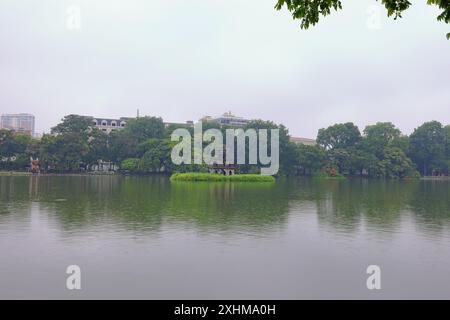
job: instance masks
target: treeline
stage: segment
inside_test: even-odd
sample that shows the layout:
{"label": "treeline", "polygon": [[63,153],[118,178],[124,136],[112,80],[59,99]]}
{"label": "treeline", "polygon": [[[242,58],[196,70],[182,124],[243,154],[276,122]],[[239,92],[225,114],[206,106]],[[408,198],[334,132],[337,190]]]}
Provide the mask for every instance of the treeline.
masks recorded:
{"label": "treeline", "polygon": [[417,177],[421,175],[448,176],[450,167],[450,125],[444,126],[436,121],[426,123],[415,129],[410,136],[404,135],[390,122],[379,123],[367,126],[361,135],[359,128],[352,123],[336,124],[325,129],[320,129],[317,138],[317,146],[298,146],[298,164],[305,171],[316,172],[325,167],[325,171],[346,175],[362,175],[381,178],[398,178]]}
{"label": "treeline", "polygon": [[[324,175],[331,176],[352,175],[385,178],[401,178],[416,177],[420,175],[448,175],[450,167],[450,126],[445,126],[435,121],[426,123],[419,127],[409,136],[404,135],[391,123],[379,123],[366,127],[362,133],[353,123],[338,124],[319,130],[316,146],[296,144],[290,141],[288,130],[282,125],[277,125],[272,122],[257,120],[249,123],[244,129],[280,129],[280,166],[279,175]],[[107,134],[94,126],[91,119],[82,116],[70,115],[39,140],[6,130],[0,130],[0,170],[30,170],[30,157],[39,158],[41,170],[52,172],[77,172],[89,170],[100,161],[108,161],[116,164],[122,171],[140,174],[159,172],[169,172],[206,171],[207,167],[200,165],[174,165],[171,161],[171,149],[177,143],[170,140],[171,133],[182,125],[165,126],[161,118],[145,117],[130,120],[125,128]],[[259,165],[237,165],[236,173],[259,173]],[[225,132],[226,128],[214,123],[203,123],[203,130],[217,128]],[[193,135],[193,128],[185,127]]]}

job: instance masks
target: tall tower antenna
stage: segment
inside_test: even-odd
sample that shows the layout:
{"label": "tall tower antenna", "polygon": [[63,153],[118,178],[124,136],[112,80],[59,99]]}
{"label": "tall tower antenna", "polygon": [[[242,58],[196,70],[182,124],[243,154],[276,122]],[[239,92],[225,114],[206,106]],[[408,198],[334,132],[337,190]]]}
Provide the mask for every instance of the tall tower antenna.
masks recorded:
{"label": "tall tower antenna", "polygon": [[137,109],[137,118],[139,118],[139,109]]}

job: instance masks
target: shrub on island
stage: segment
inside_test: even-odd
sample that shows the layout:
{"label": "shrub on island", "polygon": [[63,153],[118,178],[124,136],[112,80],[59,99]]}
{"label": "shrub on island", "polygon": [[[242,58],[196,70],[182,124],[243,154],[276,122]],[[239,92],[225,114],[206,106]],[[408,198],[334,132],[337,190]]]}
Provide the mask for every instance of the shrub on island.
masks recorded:
{"label": "shrub on island", "polygon": [[275,178],[271,175],[251,174],[244,174],[226,175],[207,173],[176,173],[171,176],[171,181],[221,181],[244,182],[274,182]]}

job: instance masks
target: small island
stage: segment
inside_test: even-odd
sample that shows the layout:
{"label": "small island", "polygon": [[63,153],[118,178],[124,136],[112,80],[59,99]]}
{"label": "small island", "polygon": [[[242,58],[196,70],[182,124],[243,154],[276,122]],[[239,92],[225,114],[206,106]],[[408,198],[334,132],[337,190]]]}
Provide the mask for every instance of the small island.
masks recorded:
{"label": "small island", "polygon": [[244,174],[226,175],[214,173],[207,173],[191,172],[186,173],[176,173],[171,176],[170,181],[205,181],[218,182],[222,181],[239,182],[262,182],[266,183],[275,182],[275,178],[271,175],[251,174]]}

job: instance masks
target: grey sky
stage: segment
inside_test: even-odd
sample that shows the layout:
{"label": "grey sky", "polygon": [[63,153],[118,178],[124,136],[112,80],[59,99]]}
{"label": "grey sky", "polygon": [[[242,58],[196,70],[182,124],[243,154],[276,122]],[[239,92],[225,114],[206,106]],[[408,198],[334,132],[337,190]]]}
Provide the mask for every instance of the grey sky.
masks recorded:
{"label": "grey sky", "polygon": [[[375,30],[367,27],[371,5],[378,4],[373,0],[344,1],[344,10],[322,20],[320,24],[309,30],[300,30],[298,21],[293,21],[287,11],[274,11],[275,0],[71,0],[0,0],[0,113],[29,112],[36,115],[37,132],[47,131],[66,114],[73,113],[105,117],[135,116],[137,107],[142,115],[162,116],[165,121],[180,122],[197,119],[204,115],[218,115],[230,110],[235,114],[246,117],[266,119],[285,124],[294,136],[315,137],[318,129],[338,122],[353,121],[363,129],[365,125],[379,121],[393,121],[405,134],[424,121],[435,119],[450,124],[450,42],[444,38],[450,27],[436,21],[437,8],[425,5],[426,1],[412,0],[414,6],[398,21],[386,18],[385,11],[381,11],[380,30]],[[72,5],[79,6],[81,13],[81,30],[67,29],[67,8]]]}

